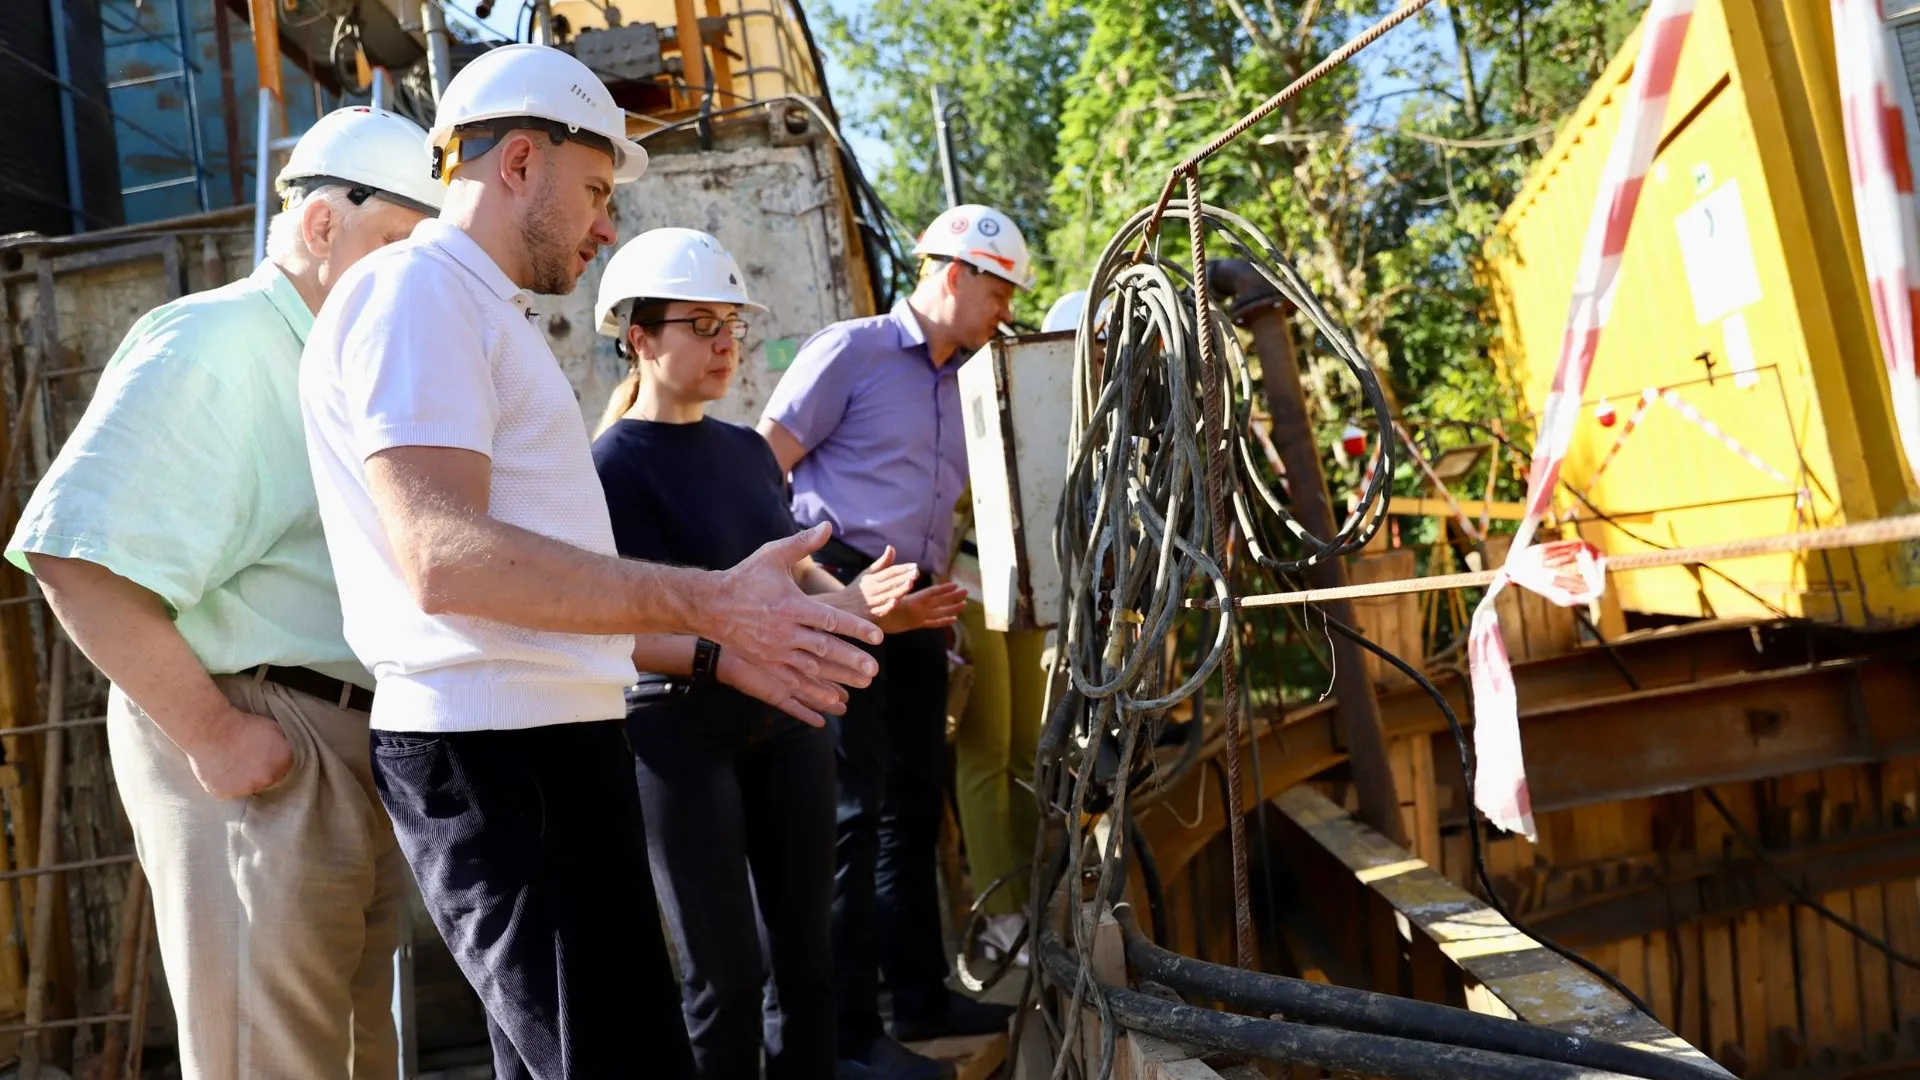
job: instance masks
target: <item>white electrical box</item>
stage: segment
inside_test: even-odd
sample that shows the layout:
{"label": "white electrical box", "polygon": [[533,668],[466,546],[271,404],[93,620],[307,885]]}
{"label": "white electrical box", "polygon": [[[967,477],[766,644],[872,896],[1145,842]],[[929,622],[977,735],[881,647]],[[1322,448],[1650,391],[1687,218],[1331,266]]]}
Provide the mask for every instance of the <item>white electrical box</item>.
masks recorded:
{"label": "white electrical box", "polygon": [[985,624],[995,630],[1042,629],[1058,623],[1061,580],[1053,545],[1053,529],[1067,471],[1075,336],[1071,331],[995,340],[966,361],[958,375],[967,442]]}

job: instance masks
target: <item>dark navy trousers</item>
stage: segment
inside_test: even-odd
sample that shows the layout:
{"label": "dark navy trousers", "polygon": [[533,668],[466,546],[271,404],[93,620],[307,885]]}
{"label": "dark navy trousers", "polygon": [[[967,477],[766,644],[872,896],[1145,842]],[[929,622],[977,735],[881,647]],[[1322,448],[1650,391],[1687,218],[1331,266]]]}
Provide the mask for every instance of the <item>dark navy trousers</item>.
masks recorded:
{"label": "dark navy trousers", "polygon": [[657,912],[631,751],[620,719],[525,729],[432,734],[372,732],[372,756],[377,786],[434,922],[486,1010],[497,1080],[600,1080],[625,1077],[680,1078],[693,1076],[693,1063]]}

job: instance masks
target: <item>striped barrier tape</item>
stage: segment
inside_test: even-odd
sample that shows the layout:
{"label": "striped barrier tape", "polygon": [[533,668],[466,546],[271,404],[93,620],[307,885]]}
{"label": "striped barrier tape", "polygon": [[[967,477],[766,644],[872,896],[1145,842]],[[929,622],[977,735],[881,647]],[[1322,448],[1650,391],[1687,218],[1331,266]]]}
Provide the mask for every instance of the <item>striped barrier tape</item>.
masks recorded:
{"label": "striped barrier tape", "polygon": [[1894,79],[1894,67],[1879,0],[1830,0],[1846,142],[1858,229],[1883,361],[1887,369],[1898,431],[1910,472],[1920,481],[1920,373],[1916,373],[1915,318],[1920,311],[1916,285],[1920,285],[1920,242],[1907,123]]}
{"label": "striped barrier tape", "polygon": [[[1694,0],[1653,0],[1646,14],[1640,46],[1615,139],[1609,153],[1576,276],[1563,344],[1542,418],[1529,473],[1527,507],[1504,568],[1494,577],[1472,619],[1468,644],[1470,675],[1474,693],[1476,772],[1474,803],[1500,828],[1534,837],[1535,828],[1520,741],[1517,697],[1497,615],[1496,598],[1510,580],[1537,589],[1546,566],[1545,557],[1526,553],[1556,489],[1560,469],[1579,418],[1588,376],[1614,297],[1622,256],[1646,174],[1657,147],[1679,57],[1695,5]],[[1555,601],[1572,605],[1597,597],[1602,575],[1574,574],[1579,586],[1564,589],[1560,571],[1545,574]]]}

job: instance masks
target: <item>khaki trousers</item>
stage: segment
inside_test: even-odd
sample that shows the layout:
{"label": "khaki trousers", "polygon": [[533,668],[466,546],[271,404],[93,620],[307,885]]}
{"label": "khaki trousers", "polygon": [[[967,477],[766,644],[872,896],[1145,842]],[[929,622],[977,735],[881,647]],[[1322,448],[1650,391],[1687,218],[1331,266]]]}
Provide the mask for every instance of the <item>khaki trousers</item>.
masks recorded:
{"label": "khaki trousers", "polygon": [[289,775],[253,797],[217,800],[201,789],[184,754],[116,687],[110,695],[107,730],[114,774],[132,826],[139,861],[150,879],[160,955],[175,1008],[184,1080],[390,1080],[398,1074],[397,1049],[391,1010],[394,957],[408,873],[372,780],[367,714],[247,676],[222,676],[216,680],[236,706],[278,721],[293,751]]}
{"label": "khaki trousers", "polygon": [[[962,618],[973,668],[973,686],[954,739],[956,801],[974,889],[979,890],[1030,862],[1039,825],[1031,788],[1039,734],[1045,718],[1048,673],[1044,663],[1045,631],[1035,630],[1004,632],[987,630],[982,605],[969,600]],[[1018,875],[987,900],[986,912],[996,915],[1022,912],[1026,905],[1027,879]]]}

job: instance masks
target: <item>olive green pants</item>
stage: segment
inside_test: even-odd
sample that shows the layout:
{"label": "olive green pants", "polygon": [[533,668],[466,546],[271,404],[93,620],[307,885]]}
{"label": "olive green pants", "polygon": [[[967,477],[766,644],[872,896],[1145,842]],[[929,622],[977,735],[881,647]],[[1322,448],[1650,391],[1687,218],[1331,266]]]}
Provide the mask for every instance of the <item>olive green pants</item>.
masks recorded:
{"label": "olive green pants", "polygon": [[[1045,631],[988,631],[980,604],[969,601],[963,619],[974,672],[973,688],[955,738],[956,796],[974,890],[982,890],[1001,877],[1025,867],[1031,859],[1038,823],[1031,787],[1037,741],[1045,710],[1047,676],[1042,661]],[[1028,877],[1020,873],[989,900],[986,910],[992,914],[1008,914],[1024,909]]]}

